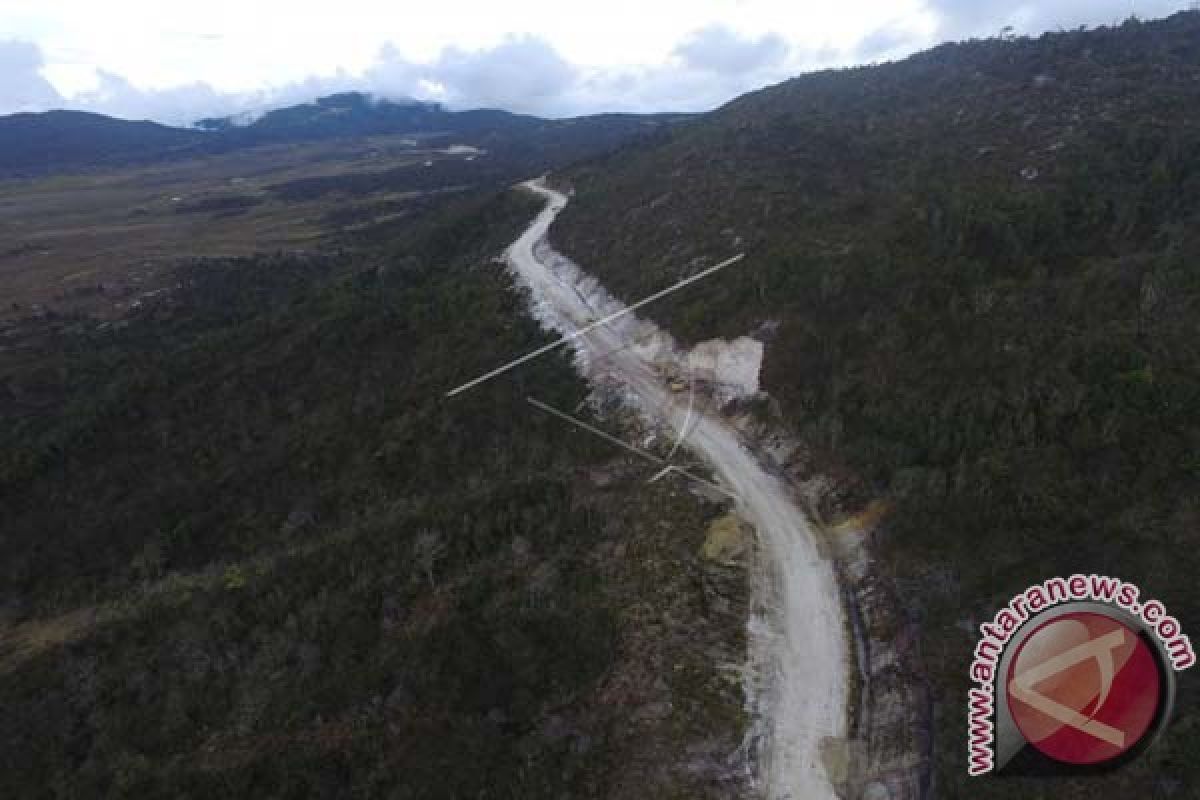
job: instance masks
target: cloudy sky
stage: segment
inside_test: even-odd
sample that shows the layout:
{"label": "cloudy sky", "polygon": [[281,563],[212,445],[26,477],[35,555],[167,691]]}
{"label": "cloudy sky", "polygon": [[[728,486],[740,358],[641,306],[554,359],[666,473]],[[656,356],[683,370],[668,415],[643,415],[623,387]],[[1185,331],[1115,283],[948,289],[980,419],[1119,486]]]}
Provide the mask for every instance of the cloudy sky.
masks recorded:
{"label": "cloudy sky", "polygon": [[173,123],[303,101],[332,91],[359,89],[387,96],[437,100],[455,108],[487,106],[557,116],[612,110],[705,110],[745,91],[812,69],[896,58],[945,40],[992,35],[1009,25],[1019,34],[1115,23],[1133,14],[1153,19],[1196,4],[1188,0],[812,0],[455,0],[345,0],[303,3],[296,0],[209,0],[187,3],[135,0],[5,0],[0,9],[0,113],[66,107]]}

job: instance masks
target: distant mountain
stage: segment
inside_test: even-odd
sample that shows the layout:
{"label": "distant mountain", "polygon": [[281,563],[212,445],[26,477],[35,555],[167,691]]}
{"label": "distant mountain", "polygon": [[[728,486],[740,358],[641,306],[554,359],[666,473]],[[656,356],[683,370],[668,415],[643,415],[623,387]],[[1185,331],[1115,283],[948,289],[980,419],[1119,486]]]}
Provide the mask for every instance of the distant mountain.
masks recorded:
{"label": "distant mountain", "polygon": [[235,146],[239,145],[400,132],[415,133],[471,127],[481,116],[489,127],[507,128],[522,117],[504,112],[467,112],[467,118],[446,110],[437,104],[379,99],[359,92],[346,92],[316,99],[312,102],[271,110],[246,124],[233,117],[199,120],[196,127],[226,134],[225,141]]}
{"label": "distant mountain", "polygon": [[608,149],[633,137],[688,116],[676,114],[643,115],[627,114],[605,114],[562,120],[553,120],[492,109],[450,111],[436,103],[381,101],[363,93],[349,92],[324,97],[313,102],[270,111],[248,125],[237,125],[234,120],[204,120],[205,125],[219,134],[205,141],[204,148],[222,151],[250,146],[398,133],[422,136],[442,136],[455,143],[472,145],[493,152],[545,155],[548,165],[558,165]]}
{"label": "distant mountain", "polygon": [[73,111],[52,111],[44,113],[22,113],[0,117],[0,175],[36,174],[96,166],[154,155],[161,157],[179,149],[196,145],[204,138],[201,133],[161,125],[147,121],[127,121],[93,113]]}
{"label": "distant mountain", "polygon": [[380,100],[354,92],[333,95],[308,103],[272,110],[246,125],[234,117],[202,119],[191,129],[172,128],[149,122],[131,122],[83,112],[54,112],[0,117],[0,175],[32,175],[133,162],[151,162],[264,145],[387,134],[439,135],[487,150],[540,155],[533,166],[555,167],[608,149],[633,137],[685,117],[677,114],[653,115],[610,114],[563,120],[550,120],[498,110],[449,111],[437,104]]}

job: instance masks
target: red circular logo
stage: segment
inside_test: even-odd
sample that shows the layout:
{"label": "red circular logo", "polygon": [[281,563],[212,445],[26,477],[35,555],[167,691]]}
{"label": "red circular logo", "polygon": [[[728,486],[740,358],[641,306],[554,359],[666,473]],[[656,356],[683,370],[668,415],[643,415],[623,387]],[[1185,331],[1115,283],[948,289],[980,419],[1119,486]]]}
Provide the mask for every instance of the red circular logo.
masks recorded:
{"label": "red circular logo", "polygon": [[1005,688],[1011,717],[1026,740],[1046,756],[1067,764],[1088,765],[1109,761],[1131,751],[1146,735],[1159,713],[1162,683],[1156,654],[1136,632],[1118,620],[1098,612],[1072,612],[1043,623],[1022,642],[1010,664]]}

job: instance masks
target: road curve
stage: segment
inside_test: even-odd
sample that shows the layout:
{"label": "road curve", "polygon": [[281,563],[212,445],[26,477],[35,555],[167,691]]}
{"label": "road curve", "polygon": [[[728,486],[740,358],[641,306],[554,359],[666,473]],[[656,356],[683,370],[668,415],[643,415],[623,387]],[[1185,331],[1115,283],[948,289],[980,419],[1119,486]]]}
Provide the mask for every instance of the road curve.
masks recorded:
{"label": "road curve", "polygon": [[[758,727],[762,738],[755,780],[770,800],[820,800],[837,797],[830,767],[845,737],[849,663],[843,612],[833,566],[820,555],[812,526],[796,504],[786,486],[743,445],[732,426],[717,415],[702,413],[693,417],[684,445],[711,467],[722,485],[738,496],[738,514],[755,529],[770,569],[757,590],[770,601],[769,632],[751,637],[750,668],[759,670],[763,690]],[[592,279],[565,281],[553,267],[566,259],[549,248],[546,238],[550,226],[569,199],[538,180],[524,185],[547,200],[546,207],[505,255],[517,282],[530,289],[538,318],[562,334],[571,334],[601,314],[586,298],[596,294]],[[574,341],[586,378],[595,379],[600,372],[623,383],[636,397],[640,408],[677,432],[684,427],[687,408],[627,340],[637,322],[625,319],[622,324],[599,327]]]}

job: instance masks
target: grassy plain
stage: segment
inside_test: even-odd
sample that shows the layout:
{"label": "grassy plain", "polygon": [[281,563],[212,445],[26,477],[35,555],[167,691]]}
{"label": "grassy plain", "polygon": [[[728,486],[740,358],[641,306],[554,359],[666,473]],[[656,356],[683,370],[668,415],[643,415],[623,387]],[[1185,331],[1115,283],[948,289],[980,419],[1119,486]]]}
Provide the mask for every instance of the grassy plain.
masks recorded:
{"label": "grassy plain", "polygon": [[0,320],[18,318],[40,309],[114,317],[124,312],[143,295],[175,285],[179,264],[196,257],[233,257],[272,251],[309,251],[317,248],[333,233],[383,219],[397,219],[427,191],[382,190],[355,196],[345,192],[327,192],[307,197],[283,190],[291,181],[368,177],[400,168],[424,170],[429,162],[488,158],[447,138],[419,140],[405,134],[357,139],[265,146],[159,164],[0,182]]}

